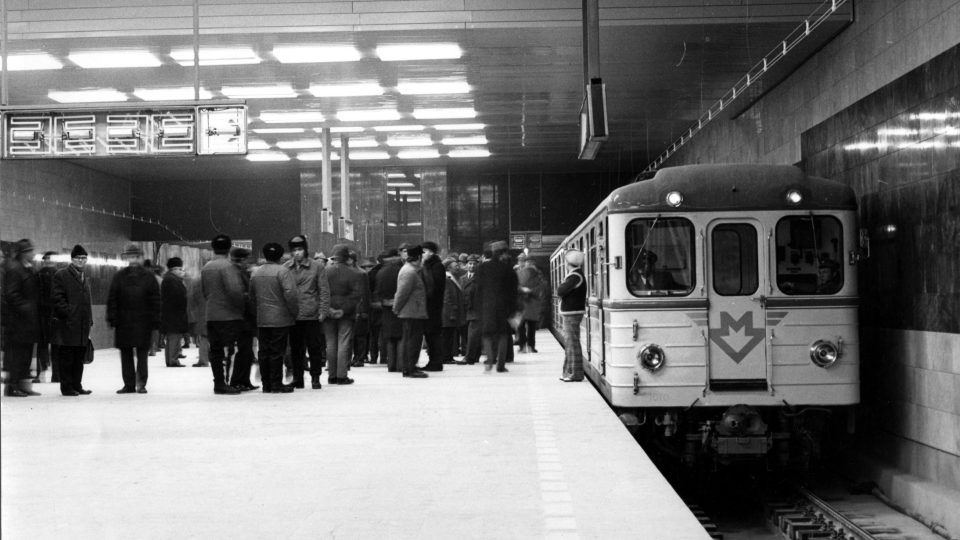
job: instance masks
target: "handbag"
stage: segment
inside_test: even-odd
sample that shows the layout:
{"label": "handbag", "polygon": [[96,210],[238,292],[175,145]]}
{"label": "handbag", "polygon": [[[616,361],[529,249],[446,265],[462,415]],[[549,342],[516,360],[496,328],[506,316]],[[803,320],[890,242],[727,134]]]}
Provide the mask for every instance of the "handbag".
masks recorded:
{"label": "handbag", "polygon": [[84,364],[89,364],[93,362],[94,356],[94,348],[92,340],[88,339],[84,359]]}

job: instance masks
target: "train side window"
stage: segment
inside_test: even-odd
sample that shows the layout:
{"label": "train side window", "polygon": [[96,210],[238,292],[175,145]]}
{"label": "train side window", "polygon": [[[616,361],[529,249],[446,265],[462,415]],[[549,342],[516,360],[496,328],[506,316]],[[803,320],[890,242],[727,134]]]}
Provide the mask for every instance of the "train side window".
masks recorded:
{"label": "train side window", "polygon": [[589,236],[589,278],[588,282],[589,287],[588,294],[592,296],[599,296],[598,292],[597,273],[597,255],[596,232],[595,228],[591,228]]}
{"label": "train side window", "polygon": [[759,288],[757,232],[752,225],[740,223],[716,225],[711,235],[712,245],[713,289],[719,294],[726,296],[739,296],[753,294]]}
{"label": "train side window", "polygon": [[844,253],[842,225],[838,219],[832,216],[805,216],[786,216],[778,222],[776,229],[776,260],[777,286],[784,293],[790,295],[816,295],[835,294],[842,288],[844,281],[843,253]]}
{"label": "train side window", "polygon": [[633,219],[627,226],[625,237],[626,241],[626,277],[628,290],[635,296],[681,296],[688,295],[696,285],[695,266],[695,237],[694,228],[691,222],[682,218],[656,218]]}

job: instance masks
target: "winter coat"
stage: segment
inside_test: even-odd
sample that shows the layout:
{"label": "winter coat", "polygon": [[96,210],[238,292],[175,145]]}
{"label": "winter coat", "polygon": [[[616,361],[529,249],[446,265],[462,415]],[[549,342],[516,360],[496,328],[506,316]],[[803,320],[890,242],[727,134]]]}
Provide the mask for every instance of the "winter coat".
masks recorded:
{"label": "winter coat", "polygon": [[181,334],[189,332],[187,290],[183,279],[171,272],[167,272],[163,277],[161,283],[161,322],[160,331],[164,333],[171,333]]}
{"label": "winter coat", "polygon": [[78,270],[72,265],[57,271],[53,276],[51,297],[53,322],[52,345],[78,347],[87,345],[92,324],[91,288],[85,275]]}
{"label": "winter coat", "polygon": [[297,283],[297,279],[293,271],[287,267],[276,263],[269,262],[256,269],[251,277],[250,288],[250,299],[256,310],[257,327],[265,327],[280,328],[294,326],[301,311],[299,307],[299,300],[302,296]]}
{"label": "winter coat", "polygon": [[426,302],[428,318],[424,328],[425,332],[436,331],[442,327],[442,314],[446,281],[446,272],[440,259],[436,256],[424,260],[421,271],[426,290]]}
{"label": "winter coat", "polygon": [[39,309],[43,341],[50,342],[53,330],[53,319],[52,286],[54,274],[57,272],[57,268],[52,266],[44,266],[38,269],[37,274],[40,281],[40,288]]}
{"label": "winter coat", "polygon": [[469,321],[479,320],[478,303],[475,297],[476,283],[476,271],[471,274],[464,274],[461,278],[460,282],[463,291],[465,308],[466,320]]}
{"label": "winter coat", "polygon": [[519,286],[522,289],[529,289],[529,291],[520,293],[523,306],[523,319],[527,321],[539,321],[543,307],[542,302],[544,285],[542,272],[535,267],[525,266],[517,271]]}
{"label": "winter coat", "polygon": [[397,288],[393,304],[393,310],[399,319],[428,319],[427,306],[426,287],[419,271],[412,263],[407,263],[399,270]]}
{"label": "winter coat", "polygon": [[325,270],[320,264],[306,257],[303,262],[299,264],[292,259],[283,265],[291,271],[295,279],[298,291],[298,311],[297,320],[319,320],[320,316],[326,317],[330,304],[330,289]]}
{"label": "winter coat", "polygon": [[201,270],[201,288],[205,303],[205,316],[207,321],[231,321],[244,320],[246,311],[246,289],[241,270],[224,255],[216,255],[214,259],[205,264]]}
{"label": "winter coat", "polygon": [[6,309],[3,315],[3,323],[6,329],[5,339],[11,342],[25,344],[38,342],[41,334],[40,305],[41,285],[36,270],[32,267],[26,267],[17,260],[10,260],[5,272],[3,296]]}
{"label": "winter coat", "polygon": [[511,316],[518,311],[517,302],[518,279],[511,266],[498,260],[490,260],[480,265],[477,271],[475,296],[478,306],[481,333],[485,335],[511,333],[512,329],[508,321]]}
{"label": "winter coat", "polygon": [[375,275],[374,298],[379,301],[382,309],[381,320],[381,334],[387,338],[402,338],[402,327],[393,309],[394,297],[396,293],[399,273],[402,266],[399,256],[384,259],[383,267]]}
{"label": "winter coat", "polygon": [[563,282],[557,287],[557,295],[561,297],[560,314],[585,314],[586,284],[584,274],[581,268],[574,268],[565,278]]}
{"label": "winter coat", "polygon": [[330,288],[330,309],[343,310],[343,318],[351,319],[355,318],[362,296],[361,285],[355,270],[342,263],[334,262],[325,268]]}
{"label": "winter coat", "polygon": [[447,328],[452,327],[457,328],[466,324],[466,317],[464,295],[461,286],[453,275],[446,273],[446,281],[442,314],[442,327]]}
{"label": "winter coat", "polygon": [[152,331],[159,328],[161,313],[160,289],[154,273],[140,266],[129,266],[119,270],[113,277],[110,287],[107,306],[107,320],[111,327],[115,328],[115,347],[120,348],[138,347],[145,348],[150,346]]}
{"label": "winter coat", "polygon": [[377,326],[381,324],[382,310],[382,305],[379,298],[375,295],[376,285],[376,276],[383,267],[383,263],[379,263],[366,272],[366,276],[370,294],[369,311],[369,321],[371,326]]}

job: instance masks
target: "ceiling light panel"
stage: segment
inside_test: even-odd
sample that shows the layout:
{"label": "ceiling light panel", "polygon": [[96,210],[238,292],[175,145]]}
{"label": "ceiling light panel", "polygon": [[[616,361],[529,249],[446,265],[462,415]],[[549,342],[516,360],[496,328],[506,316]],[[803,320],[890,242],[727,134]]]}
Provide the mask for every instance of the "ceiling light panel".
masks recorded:
{"label": "ceiling light panel", "polygon": [[297,97],[297,93],[290,84],[281,84],[277,85],[263,85],[241,86],[223,86],[221,91],[226,97],[239,99],[248,98],[293,98]]}
{"label": "ceiling light panel", "polygon": [[276,146],[281,149],[305,149],[322,148],[321,140],[307,139],[299,139],[301,140],[283,141],[278,141]]}
{"label": "ceiling light panel", "polygon": [[432,109],[420,109],[413,112],[414,117],[421,120],[432,119],[445,119],[468,118],[475,118],[477,114],[473,108],[434,108]]}
{"label": "ceiling light panel", "polygon": [[484,135],[476,135],[474,136],[448,137],[443,138],[441,142],[445,145],[450,146],[479,145],[484,145],[489,143]]}
{"label": "ceiling light panel", "polygon": [[325,116],[320,111],[266,111],[260,113],[259,117],[261,121],[269,124],[276,123],[321,123],[325,121]]}
{"label": "ceiling light panel", "polygon": [[459,59],[462,55],[462,49],[456,43],[436,43],[432,44],[397,44],[381,45],[376,48],[376,55],[383,61],[435,60],[436,59]]}
{"label": "ceiling light panel", "polygon": [[324,45],[278,45],[273,48],[272,54],[280,63],[314,63],[359,61],[363,55],[353,46]]}
{"label": "ceiling light panel", "polygon": [[[242,46],[240,47],[200,47],[199,52],[200,66],[235,65],[257,64],[263,61],[250,46]],[[194,66],[194,51],[191,47],[171,50],[170,55],[181,66],[190,67]]]}
{"label": "ceiling light panel", "polygon": [[390,156],[387,152],[381,151],[359,151],[355,152],[351,152],[348,157],[352,160],[385,160],[390,158]]}
{"label": "ceiling light panel", "polygon": [[279,152],[266,152],[264,153],[255,153],[247,154],[246,158],[248,161],[259,162],[275,162],[288,161],[291,159],[287,154]]}
{"label": "ceiling light panel", "polygon": [[474,131],[483,130],[487,125],[480,123],[467,123],[465,124],[439,124],[432,127],[439,131]]}
{"label": "ceiling light panel", "polygon": [[425,129],[425,125],[397,125],[393,126],[374,126],[373,130],[377,132],[399,132],[422,131]]}
{"label": "ceiling light panel", "polygon": [[341,121],[345,122],[382,121],[388,121],[399,120],[401,117],[400,113],[395,110],[382,109],[384,110],[364,110],[342,111],[337,114],[337,118]]}
{"label": "ceiling light panel", "polygon": [[[195,95],[193,87],[178,87],[174,88],[136,88],[132,94],[144,101],[171,101],[194,100]],[[208,89],[200,88],[200,99],[210,99],[214,96]]]}
{"label": "ceiling light panel", "polygon": [[77,103],[128,101],[127,93],[120,92],[114,89],[106,88],[108,89],[100,89],[76,91],[51,91],[47,94],[49,98],[60,103]]}
{"label": "ceiling light panel", "polygon": [[305,132],[305,128],[289,127],[282,128],[257,128],[249,130],[254,133],[261,134],[299,134]]}
{"label": "ceiling light panel", "polygon": [[385,89],[376,83],[357,83],[353,84],[327,85],[314,84],[310,86],[308,91],[315,96],[320,97],[351,97],[376,96],[384,94]]}
{"label": "ceiling light panel", "polygon": [[[379,146],[379,142],[375,139],[370,137],[365,137],[361,138],[348,138],[348,147],[352,149],[355,148],[374,148]],[[342,146],[341,141],[338,137],[332,141],[332,146],[339,148]]]}
{"label": "ceiling light panel", "polygon": [[408,81],[398,83],[397,90],[400,94],[411,95],[428,95],[451,94],[462,94],[469,93],[471,89],[468,83],[464,81],[448,81],[420,82]]}
{"label": "ceiling light panel", "polygon": [[249,139],[247,145],[247,150],[266,150],[272,147],[266,142],[262,140],[256,139]]}
{"label": "ceiling light panel", "polygon": [[[12,54],[7,56],[9,71],[22,71],[45,70],[61,69],[64,65],[61,61],[49,54],[45,53],[29,53],[27,54]],[[0,61],[0,66],[3,66],[2,61]]]}
{"label": "ceiling light panel", "polygon": [[422,135],[424,136],[408,137],[387,137],[387,145],[393,147],[429,146],[433,145],[433,141],[429,135]]}
{"label": "ceiling light panel", "polygon": [[452,149],[448,152],[448,156],[452,158],[475,158],[488,157],[492,154],[487,149],[481,148],[475,149]]}
{"label": "ceiling light panel", "polygon": [[439,152],[435,149],[419,149],[415,150],[403,150],[397,153],[397,157],[401,159],[428,159],[439,158],[440,156]]}
{"label": "ceiling light panel", "polygon": [[72,62],[84,69],[115,68],[158,67],[163,63],[153,54],[145,50],[102,50],[100,51],[78,51],[69,54],[67,58]]}
{"label": "ceiling light panel", "polygon": [[[323,161],[323,152],[304,152],[296,154],[296,158],[301,161]],[[331,152],[330,157],[331,161],[335,161],[340,159],[339,154],[335,152]]]}

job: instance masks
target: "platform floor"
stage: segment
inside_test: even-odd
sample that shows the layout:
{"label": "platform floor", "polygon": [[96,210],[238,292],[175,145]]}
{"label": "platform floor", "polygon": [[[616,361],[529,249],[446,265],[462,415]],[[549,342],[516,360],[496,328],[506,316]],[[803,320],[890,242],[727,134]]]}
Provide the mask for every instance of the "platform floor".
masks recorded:
{"label": "platform floor", "polygon": [[[115,395],[121,384],[118,351],[99,351],[83,377],[91,397],[60,397],[57,384],[36,384],[40,398],[3,398],[0,415],[2,422],[2,538],[381,538],[455,539],[548,538],[708,538],[705,532],[589,383],[560,383],[562,351],[548,332],[539,332],[540,354],[518,355],[508,373],[485,373],[481,366],[451,366],[425,380],[405,379],[379,365],[353,369],[354,384],[282,395],[253,392],[239,396],[214,396],[209,369],[163,367],[162,354],[151,358],[148,395]],[[190,348],[186,362],[193,363],[197,349]]]}

